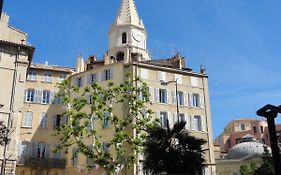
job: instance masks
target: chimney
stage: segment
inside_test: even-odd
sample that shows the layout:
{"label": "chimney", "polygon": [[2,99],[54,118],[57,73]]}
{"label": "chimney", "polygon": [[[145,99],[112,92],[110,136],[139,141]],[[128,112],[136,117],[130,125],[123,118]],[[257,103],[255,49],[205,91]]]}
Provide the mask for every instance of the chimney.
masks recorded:
{"label": "chimney", "polygon": [[85,65],[84,60],[82,56],[83,55],[78,55],[76,63],[76,72],[79,73],[84,71],[85,69]]}

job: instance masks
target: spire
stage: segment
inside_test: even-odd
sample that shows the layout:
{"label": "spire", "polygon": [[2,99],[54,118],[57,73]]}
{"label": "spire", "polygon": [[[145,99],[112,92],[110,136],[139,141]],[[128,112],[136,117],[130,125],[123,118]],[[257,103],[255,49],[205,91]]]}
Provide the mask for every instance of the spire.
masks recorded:
{"label": "spire", "polygon": [[133,0],[121,0],[121,4],[116,18],[116,24],[131,24],[139,26],[143,26],[142,20],[139,18],[137,10],[135,5],[135,1]]}

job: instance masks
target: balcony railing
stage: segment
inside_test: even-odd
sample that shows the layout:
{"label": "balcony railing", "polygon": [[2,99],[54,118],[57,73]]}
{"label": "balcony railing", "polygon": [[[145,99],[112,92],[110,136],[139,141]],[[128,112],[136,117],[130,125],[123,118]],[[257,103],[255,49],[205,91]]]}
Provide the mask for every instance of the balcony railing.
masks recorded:
{"label": "balcony railing", "polygon": [[66,164],[66,160],[64,159],[47,158],[40,158],[26,157],[22,157],[21,159],[20,157],[17,163],[17,164],[21,165],[30,166],[44,167],[57,168],[65,168]]}

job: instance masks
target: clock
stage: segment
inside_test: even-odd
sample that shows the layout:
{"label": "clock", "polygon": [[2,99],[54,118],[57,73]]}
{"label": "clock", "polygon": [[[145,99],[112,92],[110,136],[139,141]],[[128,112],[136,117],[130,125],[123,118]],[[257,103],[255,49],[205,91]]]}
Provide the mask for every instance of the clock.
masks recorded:
{"label": "clock", "polygon": [[142,34],[141,31],[137,30],[133,30],[133,34],[132,32],[134,40],[138,42],[140,42],[142,38]]}

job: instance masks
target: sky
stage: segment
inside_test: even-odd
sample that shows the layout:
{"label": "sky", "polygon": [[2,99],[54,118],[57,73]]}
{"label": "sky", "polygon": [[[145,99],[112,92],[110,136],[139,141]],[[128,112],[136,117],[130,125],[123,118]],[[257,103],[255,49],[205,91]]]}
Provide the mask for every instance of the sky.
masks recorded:
{"label": "sky", "polygon": [[[162,58],[167,58],[178,52],[186,57],[187,66],[198,72],[200,65],[206,66],[209,79],[209,89],[211,105],[213,132],[214,137],[220,134],[225,126],[233,119],[242,118],[262,119],[256,115],[256,110],[267,104],[280,105],[281,93],[281,17],[281,0],[192,0],[135,0],[138,11],[145,24],[148,35],[147,45],[153,59]],[[10,25],[28,33],[28,41],[36,48],[33,63],[43,63],[47,61],[51,64],[69,66],[74,67],[76,58],[80,54],[86,57],[93,54],[101,58],[107,49],[108,40],[107,36],[110,25],[114,20],[119,7],[120,0],[85,0],[81,1],[73,0],[4,0],[4,10],[10,17]],[[279,118],[277,123],[281,122]]]}

